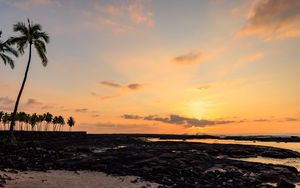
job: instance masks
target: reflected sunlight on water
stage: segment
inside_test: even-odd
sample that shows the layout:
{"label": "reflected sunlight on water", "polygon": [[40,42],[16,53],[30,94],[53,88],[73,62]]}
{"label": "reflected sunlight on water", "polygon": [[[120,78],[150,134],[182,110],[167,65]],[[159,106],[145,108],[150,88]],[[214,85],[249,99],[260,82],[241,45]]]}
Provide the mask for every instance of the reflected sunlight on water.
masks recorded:
{"label": "reflected sunlight on water", "polygon": [[[218,139],[187,139],[189,140],[185,140],[185,142],[196,142],[214,144],[233,144],[252,145],[267,146],[280,148],[293,150],[299,152],[300,154],[300,143],[296,142],[272,142],[252,141],[240,141],[236,140]],[[300,172],[300,159],[291,158],[287,159],[278,159],[263,157],[256,157],[254,158],[244,158],[239,160],[241,160],[255,162],[278,164],[280,164],[287,165],[296,167]],[[152,138],[148,140],[151,141],[184,141],[180,139],[175,139],[161,140],[157,138]]]}
{"label": "reflected sunlight on water", "polygon": [[[154,142],[159,141],[167,141],[188,142],[195,142],[213,144],[235,144],[250,145],[267,146],[280,148],[287,149],[299,152],[300,154],[300,143],[298,142],[272,142],[252,141],[241,141],[237,140],[217,139],[189,139],[185,140],[179,139],[167,139],[152,138],[147,140]],[[240,159],[240,158],[237,160],[241,160],[251,162],[257,162],[269,164],[277,164],[284,165],[293,166],[298,169],[299,172],[300,170],[300,158],[295,158],[281,159],[262,157],[252,157],[250,158],[244,158]],[[300,184],[297,184],[295,187],[300,188]]]}

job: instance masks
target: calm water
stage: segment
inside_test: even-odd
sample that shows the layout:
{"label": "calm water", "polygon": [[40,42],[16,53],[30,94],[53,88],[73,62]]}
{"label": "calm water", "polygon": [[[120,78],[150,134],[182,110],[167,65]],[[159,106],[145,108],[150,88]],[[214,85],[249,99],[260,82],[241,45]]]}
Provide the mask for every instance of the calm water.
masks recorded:
{"label": "calm water", "polygon": [[[236,144],[251,145],[268,146],[280,148],[293,150],[299,152],[300,154],[300,143],[298,142],[271,142],[251,141],[239,141],[235,140],[219,139],[189,139],[184,142],[195,142],[206,143],[213,144],[211,143],[222,144]],[[239,160],[255,162],[267,163],[276,164],[280,164],[292,166],[296,167],[300,172],[300,159],[296,159],[292,158],[288,159],[278,159],[262,157],[256,157],[254,158],[247,158],[239,159]],[[149,141],[182,141],[181,139],[163,140],[162,140],[155,138],[151,138],[153,139],[149,139]]]}
{"label": "calm water", "polygon": [[[280,148],[293,150],[299,152],[300,154],[300,143],[298,142],[272,142],[252,141],[239,141],[235,140],[219,139],[189,139],[184,141],[180,139],[176,139],[162,140],[156,138],[152,138],[147,140],[155,142],[158,141],[168,141],[195,142],[206,143],[213,144],[211,143],[220,144],[236,144],[251,145],[268,146]],[[236,160],[240,160],[252,162],[257,162],[269,164],[280,164],[284,165],[293,166],[297,168],[299,172],[300,170],[300,159],[288,158],[290,159],[278,159],[263,157],[256,157],[252,158],[246,158],[238,159]],[[300,183],[298,183],[297,185],[296,183],[296,188],[300,188]]]}

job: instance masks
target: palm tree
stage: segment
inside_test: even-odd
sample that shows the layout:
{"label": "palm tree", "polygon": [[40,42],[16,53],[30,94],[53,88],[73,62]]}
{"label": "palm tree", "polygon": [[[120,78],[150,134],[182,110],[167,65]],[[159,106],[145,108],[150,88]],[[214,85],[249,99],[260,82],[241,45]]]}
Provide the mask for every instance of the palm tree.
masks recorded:
{"label": "palm tree", "polygon": [[13,28],[15,32],[19,32],[20,34],[19,36],[10,38],[9,40],[9,44],[16,44],[17,48],[20,53],[20,54],[24,54],[24,50],[28,45],[29,47],[29,55],[24,77],[15,105],[10,126],[9,138],[8,140],[10,143],[13,142],[13,133],[15,122],[16,114],[17,112],[20,99],[26,82],[29,69],[31,61],[32,48],[32,44],[34,46],[38,54],[41,59],[43,66],[47,65],[48,60],[46,56],[46,47],[45,43],[49,43],[49,38],[48,34],[42,31],[42,26],[38,24],[32,24],[28,18],[28,25],[26,26],[24,22],[19,22],[15,24]]}
{"label": "palm tree", "polygon": [[44,120],[46,121],[45,130],[46,131],[48,131],[49,125],[52,121],[53,117],[53,115],[48,112],[45,114],[44,115]]}
{"label": "palm tree", "polygon": [[56,131],[57,124],[59,124],[59,118],[60,117],[56,116],[52,119],[53,127],[53,131]]}
{"label": "palm tree", "polygon": [[37,127],[37,131],[41,131],[42,129],[42,124],[44,120],[44,116],[42,115],[38,115],[38,119],[37,120],[38,124]]}
{"label": "palm tree", "polygon": [[63,126],[65,125],[65,121],[63,117],[61,116],[58,117],[59,131],[63,131]]}
{"label": "palm tree", "polygon": [[8,64],[9,64],[12,69],[14,68],[14,62],[10,56],[7,54],[10,54],[16,57],[18,57],[18,52],[13,48],[11,46],[8,40],[4,42],[1,41],[2,30],[1,32],[0,30],[0,56],[3,61],[5,65]]}
{"label": "palm tree", "polygon": [[71,131],[72,127],[75,125],[75,121],[73,117],[72,116],[70,117],[69,118],[67,121],[68,126],[69,124],[69,131]]}
{"label": "palm tree", "polygon": [[4,115],[3,111],[0,111],[0,126],[1,124],[3,115]]}
{"label": "palm tree", "polygon": [[6,124],[9,123],[10,119],[11,120],[10,114],[6,113],[5,113],[2,118],[2,120],[3,126],[5,131],[6,129]]}
{"label": "palm tree", "polygon": [[30,120],[31,129],[33,132],[38,121],[38,117],[36,113],[35,113],[31,115]]}

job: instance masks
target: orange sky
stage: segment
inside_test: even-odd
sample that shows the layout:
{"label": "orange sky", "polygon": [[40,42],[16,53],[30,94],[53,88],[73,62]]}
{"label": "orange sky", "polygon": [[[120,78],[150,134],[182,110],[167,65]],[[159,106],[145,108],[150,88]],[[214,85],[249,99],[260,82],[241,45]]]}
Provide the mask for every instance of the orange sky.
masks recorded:
{"label": "orange sky", "polygon": [[[0,17],[6,19],[0,23],[0,28],[3,32],[2,40],[13,35],[12,26],[17,21],[24,21],[28,17],[35,22],[43,25],[43,29],[49,33],[51,41],[48,47],[49,66],[43,68],[35,53],[27,84],[22,97],[20,109],[29,113],[36,112],[40,113],[49,112],[66,116],[74,115],[76,122],[76,130],[85,130],[96,133],[192,133],[217,134],[300,134],[300,86],[299,82],[300,68],[300,2],[296,0],[229,1],[225,0],[189,1],[153,1],[149,0],[103,1],[98,0],[82,1],[44,0],[0,0]],[[0,110],[11,111],[24,73],[27,54],[15,60],[15,70],[0,62]]]}

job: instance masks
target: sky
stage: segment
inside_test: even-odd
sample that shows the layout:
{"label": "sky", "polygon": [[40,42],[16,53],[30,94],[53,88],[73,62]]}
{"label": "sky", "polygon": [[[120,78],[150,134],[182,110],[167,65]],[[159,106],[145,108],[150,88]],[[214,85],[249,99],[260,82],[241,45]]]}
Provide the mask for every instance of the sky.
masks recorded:
{"label": "sky", "polygon": [[[18,34],[13,32],[13,24],[31,19],[33,23],[40,23],[51,38],[47,47],[48,66],[44,68],[35,50],[28,78],[21,100],[19,111],[43,113],[50,112],[55,115],[74,116],[76,123],[74,130],[84,130],[90,133],[163,133],[188,134],[300,134],[300,0],[209,0],[205,1],[191,0],[110,0],[0,0],[0,28],[3,32],[2,40]],[[14,70],[0,62],[0,110],[12,111],[23,78],[28,56],[28,48],[26,53],[15,60]]]}

